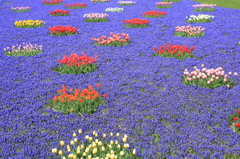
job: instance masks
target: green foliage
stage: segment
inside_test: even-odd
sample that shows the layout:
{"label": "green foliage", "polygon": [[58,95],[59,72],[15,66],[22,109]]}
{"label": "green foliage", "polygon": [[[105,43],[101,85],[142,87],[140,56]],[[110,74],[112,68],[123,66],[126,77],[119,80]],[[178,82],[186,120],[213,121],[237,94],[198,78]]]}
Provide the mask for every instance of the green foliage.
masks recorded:
{"label": "green foliage", "polygon": [[64,65],[60,65],[59,67],[51,69],[54,70],[52,71],[58,72],[62,74],[84,74],[93,72],[98,68],[96,64],[81,65],[81,67],[75,66],[69,66],[66,64],[62,64]]}
{"label": "green foliage", "polygon": [[132,25],[128,24],[124,24],[124,27],[129,28],[144,28],[151,27],[147,24],[142,24],[144,25],[140,24],[134,24]]}

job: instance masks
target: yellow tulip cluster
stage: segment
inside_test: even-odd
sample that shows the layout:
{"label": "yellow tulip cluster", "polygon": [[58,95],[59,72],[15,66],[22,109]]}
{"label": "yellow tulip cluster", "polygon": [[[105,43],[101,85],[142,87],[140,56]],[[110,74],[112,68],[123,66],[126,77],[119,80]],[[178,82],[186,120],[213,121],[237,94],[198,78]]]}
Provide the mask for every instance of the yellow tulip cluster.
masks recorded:
{"label": "yellow tulip cluster", "polygon": [[[129,144],[125,143],[127,142],[128,135],[127,137],[126,133],[122,139],[123,145],[120,145],[120,142],[117,140],[113,141],[112,139],[110,142],[104,142],[96,138],[100,135],[95,131],[93,131],[92,136],[88,135],[85,136],[86,141],[87,139],[87,143],[86,145],[79,143],[79,141],[76,133],[73,133],[73,135],[74,139],[70,141],[70,142],[66,147],[59,151],[56,147],[52,149],[52,153],[55,153],[60,155],[62,159],[68,159],[66,158],[77,159],[117,159],[128,158],[135,159],[140,158],[136,156],[136,149],[135,149],[131,152],[126,148],[129,148]],[[111,132],[109,136],[112,137],[119,138],[120,134],[118,133],[115,135]],[[60,145],[63,147],[66,143],[64,141],[60,141]],[[102,138],[106,138],[108,134],[104,134],[103,133]],[[82,135],[82,130],[81,129],[77,132]],[[66,149],[65,151],[64,153],[64,149]]]}
{"label": "yellow tulip cluster", "polygon": [[25,20],[23,21],[17,21],[14,23],[15,27],[24,28],[31,28],[43,26],[43,25],[47,23],[41,20]]}

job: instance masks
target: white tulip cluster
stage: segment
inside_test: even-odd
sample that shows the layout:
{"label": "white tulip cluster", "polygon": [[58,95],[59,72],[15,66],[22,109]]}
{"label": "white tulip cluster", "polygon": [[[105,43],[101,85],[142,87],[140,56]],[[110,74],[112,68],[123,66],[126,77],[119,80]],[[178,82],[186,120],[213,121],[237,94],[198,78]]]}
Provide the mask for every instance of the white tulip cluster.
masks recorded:
{"label": "white tulip cluster", "polygon": [[109,12],[124,12],[124,8],[120,8],[116,7],[117,8],[108,8],[104,11]]}
{"label": "white tulip cluster", "polygon": [[[211,15],[199,14],[197,16],[195,15],[190,15],[189,19],[187,20],[190,21],[195,21],[207,19],[205,20],[212,20],[210,19],[215,17]],[[188,18],[187,16],[186,18]]]}
{"label": "white tulip cluster", "polygon": [[102,13],[101,14],[97,13],[91,13],[87,14],[84,14],[84,18],[93,19],[93,18],[98,19],[102,19],[109,16],[108,14]]}

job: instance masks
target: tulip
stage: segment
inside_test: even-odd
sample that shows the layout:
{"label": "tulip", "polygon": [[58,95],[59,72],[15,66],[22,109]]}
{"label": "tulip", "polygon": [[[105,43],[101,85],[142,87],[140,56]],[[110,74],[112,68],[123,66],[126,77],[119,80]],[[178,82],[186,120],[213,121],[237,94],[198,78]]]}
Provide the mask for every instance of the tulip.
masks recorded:
{"label": "tulip", "polygon": [[52,153],[57,153],[57,148],[53,148],[52,151]]}

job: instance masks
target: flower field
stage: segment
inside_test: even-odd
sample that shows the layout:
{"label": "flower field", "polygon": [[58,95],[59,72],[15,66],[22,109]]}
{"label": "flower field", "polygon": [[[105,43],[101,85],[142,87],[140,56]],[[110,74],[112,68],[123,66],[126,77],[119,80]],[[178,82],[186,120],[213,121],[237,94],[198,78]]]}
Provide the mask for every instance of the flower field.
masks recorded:
{"label": "flower field", "polygon": [[[6,0],[0,0],[1,13],[0,40],[0,143],[0,158],[7,159],[56,159],[60,158],[95,159],[109,158],[130,159],[240,159],[240,153],[240,33],[239,22],[240,10],[220,7],[211,4],[210,10],[205,8],[197,2],[189,0],[182,0],[170,2],[162,0],[134,0],[134,5],[124,5],[119,9],[118,1],[110,0],[84,0],[80,2],[75,0],[26,0],[22,1]],[[199,14],[214,18],[205,21]],[[163,17],[154,18],[151,16],[161,12]],[[150,15],[142,17],[144,13]]]}

